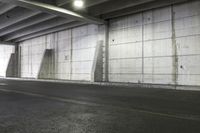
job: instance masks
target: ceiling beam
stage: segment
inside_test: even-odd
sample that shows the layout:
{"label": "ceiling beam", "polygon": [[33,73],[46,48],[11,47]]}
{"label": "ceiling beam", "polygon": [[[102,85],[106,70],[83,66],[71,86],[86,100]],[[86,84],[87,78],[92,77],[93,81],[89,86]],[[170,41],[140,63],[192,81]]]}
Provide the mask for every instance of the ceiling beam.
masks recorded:
{"label": "ceiling beam", "polygon": [[[70,7],[72,4],[73,0],[57,0],[57,6],[63,7],[67,9],[72,8]],[[92,6],[103,3],[108,1],[110,0],[85,0],[85,4],[84,4],[86,8]]]}
{"label": "ceiling beam", "polygon": [[50,29],[42,31],[32,34],[18,38],[12,41],[17,42],[19,42],[30,39],[41,36],[56,32],[58,32],[64,30],[65,30],[75,27],[87,24],[88,23],[82,22],[72,22],[68,24],[64,24]]}
{"label": "ceiling beam", "polygon": [[106,23],[103,20],[86,15],[82,15],[72,11],[62,8],[48,4],[43,3],[34,1],[26,0],[0,0],[2,2],[10,3],[14,4],[18,6],[23,6],[21,7],[29,8],[34,10],[38,10],[44,12],[56,15],[62,17],[70,19],[68,18],[70,18],[74,20],[86,22],[88,23],[101,24]]}
{"label": "ceiling beam", "polygon": [[67,4],[71,2],[73,0],[56,0],[56,5],[58,6],[62,6]]}
{"label": "ceiling beam", "polygon": [[40,14],[39,14],[35,16],[29,18],[23,21],[17,23],[6,28],[2,29],[0,29],[0,36],[4,36],[13,32],[15,32],[22,29],[27,28],[27,27],[35,25],[48,20],[55,18],[56,16],[48,14],[42,13]]}
{"label": "ceiling beam", "polygon": [[15,8],[17,6],[13,5],[7,4],[4,4],[0,5],[0,15],[5,13]]}
{"label": "ceiling beam", "polygon": [[90,11],[92,15],[96,16],[104,14],[115,11],[123,9],[134,6],[140,5],[154,1],[156,0],[120,0],[114,1],[116,0],[110,0],[110,1],[94,6],[88,9],[89,13]]}
{"label": "ceiling beam", "polygon": [[29,27],[25,29],[20,30],[13,33],[7,35],[7,36],[1,38],[5,41],[10,41],[20,37],[35,33],[41,31],[55,27],[56,27],[60,25],[67,24],[73,21],[74,20],[67,20],[64,18],[56,18],[40,23],[38,26],[37,24]]}
{"label": "ceiling beam", "polygon": [[16,23],[24,20],[28,18],[36,15],[40,13],[41,12],[37,12],[26,9],[24,8],[18,7],[4,14],[0,15],[0,29],[2,29],[12,25]]}
{"label": "ceiling beam", "polygon": [[94,6],[108,1],[110,0],[87,0],[85,4],[87,8],[88,7]]}
{"label": "ceiling beam", "polygon": [[16,45],[18,43],[10,42],[0,41],[0,45]]}
{"label": "ceiling beam", "polygon": [[56,5],[56,0],[33,0],[35,1],[44,3],[49,4]]}
{"label": "ceiling beam", "polygon": [[118,17],[126,15],[134,14],[137,13],[149,10],[163,7],[168,6],[174,4],[182,3],[185,2],[189,1],[187,0],[164,0],[162,1],[156,1],[148,3],[141,5],[135,6],[120,10],[108,13],[104,15],[102,15],[102,18],[107,19]]}

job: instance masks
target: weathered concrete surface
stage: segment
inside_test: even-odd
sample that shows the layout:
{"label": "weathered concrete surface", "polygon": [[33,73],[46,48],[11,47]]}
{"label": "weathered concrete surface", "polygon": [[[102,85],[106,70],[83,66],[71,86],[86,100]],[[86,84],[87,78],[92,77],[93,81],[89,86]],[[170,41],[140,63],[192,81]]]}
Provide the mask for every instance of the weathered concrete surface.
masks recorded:
{"label": "weathered concrete surface", "polygon": [[6,73],[6,77],[18,77],[18,69],[19,71],[18,64],[18,48],[16,45],[15,50],[15,52],[10,55],[10,58],[7,66]]}
{"label": "weathered concrete surface", "polygon": [[150,10],[140,13],[113,19],[110,20],[109,51],[109,82],[125,82],[140,83],[165,84],[188,85],[193,85],[200,86],[200,53],[200,47],[199,43],[200,37],[200,9],[199,11],[200,1],[188,1],[188,2],[181,4]]}
{"label": "weathered concrete surface", "polygon": [[39,80],[40,79],[55,79],[55,57],[54,50],[52,49],[46,49],[44,53],[44,54],[41,64],[38,75]]}
{"label": "weathered concrete surface", "polygon": [[15,52],[15,47],[11,45],[2,45],[4,44],[0,45],[0,64],[1,62],[0,67],[0,77],[6,77],[6,71],[10,60],[11,54]]}
{"label": "weathered concrete surface", "polygon": [[87,25],[59,32],[58,32],[28,40],[20,43],[22,49],[21,54],[22,59],[21,60],[21,78],[37,78],[40,67],[44,53],[45,49],[54,49],[55,63],[51,64],[55,66],[55,71],[50,73],[55,74],[55,79],[76,80],[82,80],[91,81],[91,73],[94,56],[95,50],[96,44],[97,46],[98,41],[102,41],[99,39],[98,26],[96,25]]}
{"label": "weathered concrete surface", "polygon": [[15,77],[17,73],[16,72],[17,69],[15,69],[16,65],[16,61],[17,57],[16,54],[12,53],[10,57],[6,71],[6,77]]}
{"label": "weathered concrete surface", "polygon": [[[5,133],[17,133],[15,132],[25,133],[29,132],[34,133],[100,133],[168,133],[196,133],[200,132],[200,92],[167,90],[155,89],[132,88],[110,87],[105,87],[94,85],[63,84],[59,83],[50,83],[7,80],[0,80],[0,132]],[[15,93],[11,92],[4,92],[10,90],[15,91]],[[33,93],[38,95],[33,95]]]}
{"label": "weathered concrete surface", "polygon": [[97,44],[96,48],[94,58],[92,69],[91,76],[91,81],[94,82],[99,82],[103,81],[103,51],[102,47],[103,45],[103,41],[101,41]]}

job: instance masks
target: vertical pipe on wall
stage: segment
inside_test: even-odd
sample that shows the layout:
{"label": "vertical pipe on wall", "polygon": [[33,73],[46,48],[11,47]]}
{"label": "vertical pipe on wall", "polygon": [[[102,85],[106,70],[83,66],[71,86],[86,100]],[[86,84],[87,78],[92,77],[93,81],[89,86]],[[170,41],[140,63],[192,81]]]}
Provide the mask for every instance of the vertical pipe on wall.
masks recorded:
{"label": "vertical pipe on wall", "polygon": [[29,50],[28,54],[29,52],[29,57],[30,61],[29,59],[30,63],[29,61],[30,65],[30,74],[31,74],[29,78],[31,77],[35,77],[33,75],[33,70],[32,66],[33,68],[32,60],[33,62],[32,57],[32,53],[33,55],[32,50],[32,45],[33,47],[32,42],[31,40],[31,45],[28,46],[28,52]]}
{"label": "vertical pipe on wall", "polygon": [[56,40],[54,40],[54,42],[51,46],[50,44],[50,48],[54,49],[53,50],[52,64],[53,73],[52,71],[51,74],[52,75],[51,78],[56,79],[57,78],[56,75],[56,48],[54,47],[58,46],[58,33],[56,33]]}
{"label": "vertical pipe on wall", "polygon": [[52,54],[51,61],[50,65],[51,63],[51,71],[49,72],[50,76],[52,79],[56,79],[56,51],[55,47],[58,46],[58,33],[55,33],[54,37],[55,36],[53,43],[52,42],[50,46],[49,46],[51,50],[52,48]]}
{"label": "vertical pipe on wall", "polygon": [[177,51],[176,38],[175,23],[175,16],[174,7],[172,4],[171,9],[171,19],[172,33],[172,47],[173,61],[173,72],[172,70],[173,74],[172,73],[173,77],[174,78],[172,78],[175,85],[177,85],[178,67],[178,60]]}
{"label": "vertical pipe on wall", "polygon": [[109,21],[107,21],[107,23],[105,25],[105,61],[104,65],[105,71],[105,82],[109,82]]}
{"label": "vertical pipe on wall", "polygon": [[15,77],[19,77],[19,60],[20,62],[19,55],[19,44],[15,45]]}
{"label": "vertical pipe on wall", "polygon": [[[58,43],[56,43],[55,45],[54,43],[55,51],[55,79],[58,79],[59,76],[57,75],[59,75],[58,70],[58,60],[59,56],[58,52],[60,52],[58,50],[59,46],[58,48]],[[58,39],[58,34],[56,35],[57,37]]]}
{"label": "vertical pipe on wall", "polygon": [[144,14],[142,11],[142,83],[144,83]]}
{"label": "vertical pipe on wall", "polygon": [[72,63],[74,63],[72,61],[73,57],[72,59],[73,53],[73,29],[70,29],[70,40],[71,38],[70,45],[70,80],[72,80],[72,75],[73,69],[72,71],[73,67]]}
{"label": "vertical pipe on wall", "polygon": [[21,75],[21,46],[18,44],[15,46],[18,47],[17,60],[17,69],[18,67],[17,73],[17,77],[19,77],[20,79]]}

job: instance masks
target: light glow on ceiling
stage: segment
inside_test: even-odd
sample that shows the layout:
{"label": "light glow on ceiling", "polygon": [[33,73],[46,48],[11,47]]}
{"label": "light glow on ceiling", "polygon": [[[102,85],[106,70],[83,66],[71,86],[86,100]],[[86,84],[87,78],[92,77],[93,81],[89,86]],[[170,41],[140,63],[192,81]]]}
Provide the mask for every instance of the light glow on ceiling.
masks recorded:
{"label": "light glow on ceiling", "polygon": [[73,4],[75,8],[79,8],[80,9],[84,7],[84,1],[82,0],[74,0],[74,3]]}

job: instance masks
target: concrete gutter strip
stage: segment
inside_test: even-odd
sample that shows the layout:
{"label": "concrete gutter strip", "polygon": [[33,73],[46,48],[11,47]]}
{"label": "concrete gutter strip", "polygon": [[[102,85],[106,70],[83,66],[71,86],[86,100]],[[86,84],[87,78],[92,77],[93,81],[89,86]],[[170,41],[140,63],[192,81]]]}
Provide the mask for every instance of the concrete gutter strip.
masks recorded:
{"label": "concrete gutter strip", "polygon": [[39,79],[23,78],[10,78],[0,77],[0,79],[13,80],[24,81],[45,82],[59,83],[74,84],[92,85],[108,86],[125,87],[134,87],[147,88],[151,88],[166,89],[183,90],[200,91],[200,86],[192,86],[176,85],[178,86],[174,85],[157,84],[144,84],[130,83],[126,83],[110,82],[97,82],[87,81],[65,80],[57,80],[43,79]]}

